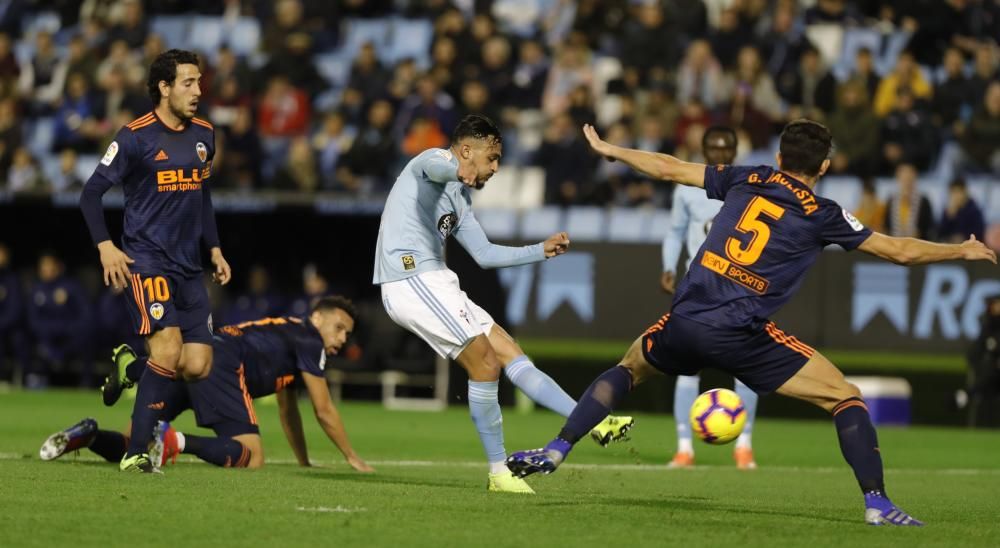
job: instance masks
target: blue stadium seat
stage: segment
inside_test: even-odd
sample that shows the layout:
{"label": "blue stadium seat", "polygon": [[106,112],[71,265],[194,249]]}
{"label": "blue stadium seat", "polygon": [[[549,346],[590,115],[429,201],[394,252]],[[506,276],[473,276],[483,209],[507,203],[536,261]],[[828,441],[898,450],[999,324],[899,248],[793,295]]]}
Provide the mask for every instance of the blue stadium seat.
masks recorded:
{"label": "blue stadium seat", "polygon": [[987,224],[996,223],[1000,223],[1000,182],[994,177],[978,177],[976,178],[969,178],[967,181],[971,197],[976,201],[982,211]]}
{"label": "blue stadium seat", "polygon": [[508,208],[491,208],[487,209],[477,209],[474,214],[487,235],[492,240],[511,240],[516,239],[518,215],[515,210]]}
{"label": "blue stadium seat", "polygon": [[854,211],[860,202],[861,194],[861,181],[855,177],[843,176],[829,176],[821,179],[817,189],[817,194],[823,197],[833,200],[849,211]]}
{"label": "blue stadium seat", "polygon": [[413,58],[419,68],[427,68],[430,64],[430,50],[433,37],[433,26],[430,21],[422,19],[416,19],[394,18],[391,30],[391,39],[388,43],[386,48],[380,52],[380,59],[388,65],[392,65],[405,58]]}
{"label": "blue stadium seat", "polygon": [[225,28],[226,35],[225,42],[237,55],[246,56],[255,52],[259,47],[261,36],[261,30],[259,22],[256,18],[252,17],[242,16],[232,25]]}
{"label": "blue stadium seat", "polygon": [[571,240],[582,242],[596,242],[605,240],[605,226],[606,222],[604,209],[599,207],[576,206],[568,209],[565,226],[565,230],[569,233]]}
{"label": "blue stadium seat", "polygon": [[161,36],[167,49],[185,47],[187,43],[190,26],[190,17],[184,16],[169,16],[162,15],[150,17],[150,28],[152,32]]}
{"label": "blue stadium seat", "polygon": [[85,182],[90,178],[97,166],[101,156],[95,155],[79,155],[77,161],[75,170],[78,177]]}
{"label": "blue stadium seat", "polygon": [[196,16],[191,18],[190,25],[188,31],[187,48],[202,53],[211,57],[215,56],[217,51],[223,42],[224,31],[222,17],[202,16]]}
{"label": "blue stadium seat", "polygon": [[52,148],[55,137],[55,118],[47,116],[44,116],[36,118],[33,123],[26,122],[25,132],[27,136],[26,146],[31,153],[36,158],[41,158],[52,154]]}
{"label": "blue stadium seat", "polygon": [[621,207],[615,207],[609,211],[607,221],[608,228],[607,239],[612,242],[639,242],[644,241],[644,232],[649,222],[651,213],[649,209],[645,209]]}
{"label": "blue stadium seat", "polygon": [[524,211],[521,217],[521,226],[520,235],[524,240],[540,241],[550,236],[563,229],[562,212],[560,208],[553,206],[548,206],[540,208]]}
{"label": "blue stadium seat", "polygon": [[29,40],[33,39],[36,33],[43,30],[53,34],[57,33],[61,28],[61,21],[58,13],[53,11],[41,11],[33,14],[26,14],[22,19],[22,25],[24,38]]}
{"label": "blue stadium seat", "polygon": [[335,53],[326,53],[318,54],[313,56],[313,61],[319,74],[333,87],[343,87],[347,85],[349,79],[353,58],[354,57],[339,52]]}
{"label": "blue stadium seat", "polygon": [[365,43],[371,42],[380,56],[388,49],[390,35],[391,23],[389,19],[362,19],[352,18],[344,21],[344,27],[346,31],[343,45],[340,52],[352,59],[355,57]]}

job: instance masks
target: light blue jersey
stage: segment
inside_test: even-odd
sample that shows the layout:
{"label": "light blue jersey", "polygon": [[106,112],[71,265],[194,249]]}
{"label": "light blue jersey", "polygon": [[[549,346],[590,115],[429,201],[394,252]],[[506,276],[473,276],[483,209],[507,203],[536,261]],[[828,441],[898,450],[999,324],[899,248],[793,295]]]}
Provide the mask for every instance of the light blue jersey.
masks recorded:
{"label": "light blue jersey", "polygon": [[677,185],[674,192],[670,228],[662,243],[663,271],[677,273],[677,264],[680,256],[682,241],[687,244],[687,267],[705,241],[712,222],[723,205],[722,201],[709,199],[702,188],[681,185]]}
{"label": "light blue jersey", "polygon": [[421,273],[447,268],[443,258],[445,241],[452,234],[481,267],[488,268],[521,265],[545,260],[543,243],[520,247],[505,247],[490,243],[472,211],[470,188],[457,180],[458,161],[448,149],[428,149],[412,159],[401,172],[388,196],[381,219],[376,251],[373,284],[380,284],[406,279]]}

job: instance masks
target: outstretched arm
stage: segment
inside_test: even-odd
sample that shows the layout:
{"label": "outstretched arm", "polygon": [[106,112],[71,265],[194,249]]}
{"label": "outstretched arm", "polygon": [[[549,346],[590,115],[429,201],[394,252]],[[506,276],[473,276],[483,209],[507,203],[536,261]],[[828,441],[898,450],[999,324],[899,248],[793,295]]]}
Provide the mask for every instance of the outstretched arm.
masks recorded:
{"label": "outstretched arm", "polygon": [[554,235],[544,242],[527,246],[519,247],[502,246],[491,243],[473,213],[469,211],[463,218],[454,234],[456,239],[482,268],[494,268],[514,266],[542,261],[546,259],[565,252],[569,244],[569,239],[565,232]]}
{"label": "outstretched arm", "polygon": [[327,435],[335,444],[344,456],[346,461],[356,470],[360,472],[374,472],[373,468],[366,463],[356,454],[351,445],[339,414],[330,397],[326,378],[304,373],[302,376],[314,407],[316,418],[322,428]]}
{"label": "outstretched arm", "polygon": [[284,432],[300,466],[310,466],[302,424],[297,401],[297,391],[290,386],[276,393],[276,397],[278,402],[280,419]]}
{"label": "outstretched arm", "polygon": [[585,136],[594,151],[612,161],[620,160],[634,169],[654,178],[702,188],[704,187],[704,174],[706,165],[698,163],[686,162],[668,154],[649,152],[616,146],[601,140],[593,126],[585,123],[583,130]]}
{"label": "outstretched arm", "polygon": [[932,263],[953,260],[985,260],[997,264],[996,253],[977,240],[974,235],[961,244],[940,244],[914,238],[904,238],[888,236],[874,231],[857,249],[900,265],[912,265]]}

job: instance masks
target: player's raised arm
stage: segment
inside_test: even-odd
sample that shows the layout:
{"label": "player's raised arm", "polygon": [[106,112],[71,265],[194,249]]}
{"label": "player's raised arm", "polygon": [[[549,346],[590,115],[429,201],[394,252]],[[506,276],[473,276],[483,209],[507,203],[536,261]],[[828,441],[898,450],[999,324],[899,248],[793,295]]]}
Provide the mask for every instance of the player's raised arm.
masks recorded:
{"label": "player's raised arm", "polygon": [[278,403],[280,420],[287,439],[300,466],[311,466],[308,456],[301,417],[298,406],[296,388],[289,386],[275,394]]}
{"label": "player's raised arm", "polygon": [[963,260],[970,261],[985,260],[997,264],[996,253],[977,240],[974,235],[960,244],[940,244],[914,238],[891,237],[874,231],[857,249],[900,265],[912,265],[932,263],[953,260]]}
{"label": "player's raised arm", "polygon": [[704,176],[706,165],[698,163],[686,162],[668,154],[649,152],[616,146],[606,142],[601,139],[593,126],[586,123],[583,127],[583,133],[594,151],[612,161],[617,160],[622,161],[634,169],[657,179],[671,181],[690,186],[704,187]]}
{"label": "player's raised arm", "polygon": [[331,399],[326,378],[304,373],[302,377],[314,407],[315,415],[317,420],[324,431],[342,453],[345,459],[357,472],[374,472],[375,470],[361,459],[355,452],[351,445],[339,414]]}
{"label": "player's raised arm", "polygon": [[496,268],[514,266],[539,262],[563,253],[569,248],[569,237],[565,232],[561,232],[540,243],[521,247],[502,246],[491,243],[473,214],[470,210],[462,219],[454,234],[456,239],[469,253],[481,268]]}

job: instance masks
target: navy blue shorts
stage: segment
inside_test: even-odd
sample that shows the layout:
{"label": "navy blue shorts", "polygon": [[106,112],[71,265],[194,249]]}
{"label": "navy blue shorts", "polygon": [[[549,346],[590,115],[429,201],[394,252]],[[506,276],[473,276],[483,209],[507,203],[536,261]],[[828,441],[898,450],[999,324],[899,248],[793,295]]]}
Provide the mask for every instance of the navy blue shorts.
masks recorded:
{"label": "navy blue shorts", "polygon": [[212,344],[211,306],[206,288],[200,276],[184,277],[172,274],[156,274],[132,270],[130,285],[124,293],[128,303],[127,309],[136,333],[143,336],[148,336],[165,327],[180,327],[183,343]]}
{"label": "navy blue shorts", "polygon": [[642,347],[645,359],[658,370],[670,375],[694,375],[704,368],[719,369],[732,375],[759,394],[767,394],[776,390],[799,371],[813,355],[815,350],[783,332],[772,321],[758,329],[723,329],[706,325],[683,317],[667,314],[642,336]]}
{"label": "navy blue shorts", "polygon": [[248,392],[239,350],[230,343],[218,343],[213,345],[213,363],[211,372],[206,379],[188,384],[193,408],[195,412],[197,424],[202,427],[213,429],[221,437],[231,437],[244,434],[260,434],[252,398]]}

